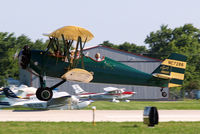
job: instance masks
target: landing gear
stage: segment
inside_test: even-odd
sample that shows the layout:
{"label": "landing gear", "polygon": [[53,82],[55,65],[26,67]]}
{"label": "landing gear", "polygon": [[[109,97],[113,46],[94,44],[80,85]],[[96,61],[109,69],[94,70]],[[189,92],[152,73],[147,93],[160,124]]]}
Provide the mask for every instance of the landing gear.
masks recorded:
{"label": "landing gear", "polygon": [[160,89],[162,97],[166,97],[167,95],[167,93],[163,91],[163,88],[161,88],[161,91]]}
{"label": "landing gear", "polygon": [[53,94],[52,90],[64,83],[66,80],[63,80],[60,82],[51,87],[46,87],[46,83],[41,75],[40,77],[39,75],[40,81],[40,83],[41,87],[37,89],[36,93],[36,97],[40,100],[43,101],[47,101],[51,99],[53,95]]}
{"label": "landing gear", "polygon": [[38,88],[36,92],[36,95],[38,99],[43,101],[47,101],[51,99],[53,95],[53,93],[51,89],[47,87],[43,88]]}
{"label": "landing gear", "polygon": [[166,92],[162,92],[162,96],[165,97],[167,96],[167,93]]}

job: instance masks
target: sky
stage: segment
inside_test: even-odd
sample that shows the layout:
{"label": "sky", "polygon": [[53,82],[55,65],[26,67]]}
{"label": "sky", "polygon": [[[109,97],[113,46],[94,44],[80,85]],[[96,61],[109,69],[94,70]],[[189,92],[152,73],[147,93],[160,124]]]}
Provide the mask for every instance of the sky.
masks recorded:
{"label": "sky", "polygon": [[121,44],[125,42],[134,43],[138,45],[144,45],[148,48],[148,44],[144,43],[145,38],[152,32],[159,30],[161,25],[168,25],[169,28],[179,27],[189,23],[194,25],[195,27],[200,28],[200,0],[0,0],[0,10],[1,14],[0,21],[0,32],[4,32],[15,33],[15,36],[19,36],[23,34],[27,36],[32,40],[41,39],[45,40],[49,39],[41,34],[45,33],[49,33],[61,27],[70,25],[79,26],[91,31],[94,35],[94,39],[87,43],[87,47],[95,46],[107,40],[115,44]]}

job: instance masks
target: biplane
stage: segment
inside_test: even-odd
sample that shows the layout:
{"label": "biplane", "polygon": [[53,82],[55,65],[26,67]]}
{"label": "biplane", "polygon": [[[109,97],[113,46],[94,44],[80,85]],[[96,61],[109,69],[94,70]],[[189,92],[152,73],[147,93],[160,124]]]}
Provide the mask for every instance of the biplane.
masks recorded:
{"label": "biplane", "polygon": [[[158,68],[150,74],[143,72],[131,67],[106,57],[100,60],[94,59],[83,54],[84,45],[93,38],[93,34],[89,31],[83,28],[75,26],[65,26],[47,35],[49,38],[49,43],[46,50],[31,50],[27,45],[23,47],[22,51],[20,51],[19,58],[19,63],[22,69],[26,69],[30,71],[39,77],[40,81],[40,87],[36,90],[36,95],[39,100],[47,101],[51,99],[53,94],[52,90],[67,81],[91,82],[102,83],[122,84],[131,85],[135,85],[152,86],[161,87],[161,92],[163,97],[166,97],[168,95],[163,90],[164,87],[172,87],[181,86],[183,82],[184,78],[184,74],[186,66],[186,60],[187,58],[183,55],[172,53],[168,59],[164,60]],[[61,78],[61,81],[54,85],[50,87],[46,86],[45,77],[47,76]]]}

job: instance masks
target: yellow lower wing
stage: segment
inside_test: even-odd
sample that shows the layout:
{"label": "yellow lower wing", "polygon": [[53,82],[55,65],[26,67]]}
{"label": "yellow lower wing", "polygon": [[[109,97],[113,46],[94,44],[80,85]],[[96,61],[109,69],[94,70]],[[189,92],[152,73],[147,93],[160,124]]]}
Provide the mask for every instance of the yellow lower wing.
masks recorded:
{"label": "yellow lower wing", "polygon": [[93,77],[92,73],[89,72],[83,69],[80,69],[77,68],[73,69],[64,74],[61,78],[69,81],[75,81],[88,83],[89,82],[93,79]]}

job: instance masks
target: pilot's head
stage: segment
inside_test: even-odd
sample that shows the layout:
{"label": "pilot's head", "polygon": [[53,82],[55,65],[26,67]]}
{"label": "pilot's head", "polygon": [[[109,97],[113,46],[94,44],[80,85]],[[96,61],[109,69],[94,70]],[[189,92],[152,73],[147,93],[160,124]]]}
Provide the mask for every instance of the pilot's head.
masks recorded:
{"label": "pilot's head", "polygon": [[95,56],[96,59],[100,58],[100,53],[96,53]]}

